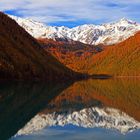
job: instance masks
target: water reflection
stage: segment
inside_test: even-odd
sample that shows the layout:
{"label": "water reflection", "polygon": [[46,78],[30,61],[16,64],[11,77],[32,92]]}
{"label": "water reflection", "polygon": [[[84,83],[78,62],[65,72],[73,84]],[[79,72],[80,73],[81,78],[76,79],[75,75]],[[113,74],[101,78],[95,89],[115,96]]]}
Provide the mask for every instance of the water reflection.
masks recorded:
{"label": "water reflection", "polygon": [[[105,131],[109,130],[113,131],[114,135],[120,133],[125,134],[126,137],[129,136],[129,132],[137,132],[137,134],[132,138],[140,136],[140,131],[135,131],[140,128],[140,90],[139,79],[127,79],[123,80],[119,79],[97,80],[88,79],[90,80],[80,81],[73,83],[61,85],[55,84],[50,85],[46,84],[35,84],[31,85],[27,84],[25,85],[21,84],[17,85],[6,85],[5,87],[1,85],[0,90],[0,105],[1,103],[0,110],[2,115],[0,117],[0,137],[9,139],[13,135],[12,139],[30,139],[41,139],[43,140],[50,136],[48,139],[58,139],[63,137],[73,140],[69,134],[74,130],[79,132],[79,136],[83,134],[83,131],[86,132],[85,135],[92,134],[98,130],[98,134],[106,135]],[[56,133],[61,133],[60,138],[56,137]],[[61,130],[69,132],[63,134]],[[100,130],[96,128],[105,128],[104,130]],[[111,136],[112,134],[109,132],[106,133]],[[99,139],[99,135],[95,139]],[[116,138],[121,138],[119,137],[116,135]],[[43,135],[43,138],[39,138]],[[49,135],[51,132],[51,136]],[[28,137],[26,136],[28,133]]]}
{"label": "water reflection", "polygon": [[45,109],[38,114],[29,122],[27,124],[24,128],[18,131],[17,135],[29,134],[47,127],[62,126],[66,126],[70,124],[75,126],[87,128],[93,128],[97,127],[117,130],[123,134],[133,131],[140,128],[139,118],[140,108],[140,95],[139,90],[140,92],[139,80],[135,79],[119,80],[118,79],[112,80],[113,79],[107,80],[94,80],[90,79],[90,80],[76,82],[65,90],[50,102]]}
{"label": "water reflection", "polygon": [[125,113],[120,111],[120,110],[115,109],[106,107],[102,108],[96,107],[92,107],[90,108],[86,108],[79,111],[73,111],[75,112],[70,111],[66,112],[54,112],[50,114],[39,114],[37,115],[29,122],[27,124],[24,128],[18,131],[17,135],[25,135],[30,134],[37,131],[41,130],[46,127],[50,127],[59,126],[64,127],[62,126],[71,125],[69,124],[76,126],[86,128],[93,128],[97,127],[101,128],[112,129],[117,130],[123,134],[125,134],[129,132],[132,132],[140,128],[140,123],[133,118],[129,116]]}

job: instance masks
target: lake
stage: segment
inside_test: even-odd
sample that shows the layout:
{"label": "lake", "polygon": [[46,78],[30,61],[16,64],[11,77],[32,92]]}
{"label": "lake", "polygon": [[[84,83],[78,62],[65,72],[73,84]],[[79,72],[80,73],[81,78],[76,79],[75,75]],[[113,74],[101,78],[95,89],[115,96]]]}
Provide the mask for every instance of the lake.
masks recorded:
{"label": "lake", "polygon": [[134,78],[122,78],[118,79],[108,79],[104,80],[94,79],[90,79],[81,81],[64,83],[11,83],[0,83],[0,140],[63,140],[84,140],[86,139],[91,140],[95,139],[96,140],[139,140],[140,138],[140,79]]}

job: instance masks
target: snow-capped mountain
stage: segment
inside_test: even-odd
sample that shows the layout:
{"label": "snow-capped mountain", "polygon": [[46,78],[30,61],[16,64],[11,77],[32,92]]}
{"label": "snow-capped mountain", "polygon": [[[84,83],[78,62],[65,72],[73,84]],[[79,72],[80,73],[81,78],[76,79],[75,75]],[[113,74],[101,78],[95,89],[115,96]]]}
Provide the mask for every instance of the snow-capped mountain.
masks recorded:
{"label": "snow-capped mountain", "polygon": [[93,107],[89,108],[83,109],[79,111],[73,111],[75,112],[70,111],[66,112],[55,112],[47,114],[38,114],[25,125],[25,127],[18,131],[16,135],[25,135],[30,134],[37,131],[41,130],[46,127],[57,126],[64,126],[70,124],[77,126],[86,128],[90,128],[99,127],[104,128],[117,130],[124,134],[135,130],[140,128],[140,123],[133,118],[129,116],[125,113],[117,109],[110,108],[106,107],[98,108],[100,107]]}
{"label": "snow-capped mountain", "polygon": [[45,38],[57,40],[55,39],[59,38],[64,39],[77,41],[88,44],[93,45],[103,44],[108,45],[115,44],[120,42],[123,41],[131,36],[133,36],[136,32],[140,30],[140,24],[137,23],[130,20],[128,20],[124,18],[117,22],[99,25],[93,25],[93,24],[78,26],[79,27],[70,28],[62,26],[63,27],[49,26],[48,26],[39,22],[35,21],[31,19],[24,19],[19,17],[13,16],[10,15],[10,17],[16,21],[21,26],[34,37],[37,38]]}

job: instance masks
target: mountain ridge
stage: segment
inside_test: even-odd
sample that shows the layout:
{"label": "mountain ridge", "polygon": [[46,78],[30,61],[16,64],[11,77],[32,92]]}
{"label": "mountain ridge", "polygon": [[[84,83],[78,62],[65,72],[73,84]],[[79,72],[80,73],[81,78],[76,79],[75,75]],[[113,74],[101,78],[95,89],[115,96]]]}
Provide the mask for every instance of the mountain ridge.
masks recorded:
{"label": "mountain ridge", "polygon": [[128,20],[124,18],[116,22],[109,23],[98,25],[91,24],[87,24],[71,28],[70,28],[63,26],[59,27],[55,26],[48,26],[39,22],[35,21],[31,19],[25,19],[18,17],[8,15],[13,19],[28,32],[34,37],[37,38],[44,38],[51,39],[55,40],[59,38],[70,40],[78,41],[86,44],[95,45],[103,44],[106,45],[110,45],[114,44],[119,43],[134,35],[134,34],[140,30],[140,24],[137,23],[131,20]]}

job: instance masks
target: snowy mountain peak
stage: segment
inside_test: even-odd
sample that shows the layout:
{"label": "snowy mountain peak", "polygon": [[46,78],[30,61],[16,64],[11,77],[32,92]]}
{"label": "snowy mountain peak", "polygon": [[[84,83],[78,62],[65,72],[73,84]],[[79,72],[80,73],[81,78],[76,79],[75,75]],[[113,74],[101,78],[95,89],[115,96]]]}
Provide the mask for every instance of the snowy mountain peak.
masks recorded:
{"label": "snowy mountain peak", "polygon": [[39,25],[40,27],[44,27],[46,25],[42,23],[34,20],[30,18],[23,18],[11,15],[9,15],[10,17],[19,23],[24,23],[25,24],[26,23]]}
{"label": "snowy mountain peak", "polygon": [[122,20],[121,18],[119,22],[122,23],[123,23],[126,24],[124,23],[129,24],[138,24],[136,22],[125,18],[122,18]]}
{"label": "snowy mountain peak", "polygon": [[86,44],[95,45],[102,44],[107,45],[111,45],[125,40],[131,36],[132,36],[137,32],[140,30],[140,24],[137,24],[136,22],[123,18],[117,22],[110,23],[106,24],[99,25],[87,24],[72,28],[69,28],[64,26],[60,27],[52,26],[48,26],[41,23],[33,20],[31,19],[25,19],[13,16],[9,16],[12,18],[21,26],[34,37],[37,38],[45,38],[52,39],[56,40],[56,38],[65,38],[63,39],[78,41]]}

